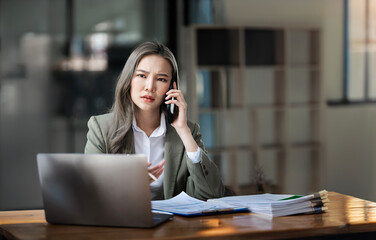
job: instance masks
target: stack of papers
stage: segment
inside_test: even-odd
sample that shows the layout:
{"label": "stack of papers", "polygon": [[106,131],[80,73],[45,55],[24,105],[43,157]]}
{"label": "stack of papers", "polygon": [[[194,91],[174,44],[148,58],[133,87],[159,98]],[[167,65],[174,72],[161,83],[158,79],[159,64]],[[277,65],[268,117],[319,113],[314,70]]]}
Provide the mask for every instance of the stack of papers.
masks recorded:
{"label": "stack of papers", "polygon": [[201,200],[191,197],[183,191],[178,195],[170,199],[166,200],[160,200],[152,201],[152,207],[153,211],[158,211],[172,213],[177,215],[186,216],[198,216],[207,215],[228,213],[241,212],[247,212],[249,208],[243,207],[238,207],[224,202],[216,201],[210,202]]}
{"label": "stack of papers", "polygon": [[218,202],[230,204],[234,206],[241,207],[247,207],[251,212],[265,214],[275,217],[282,216],[293,215],[297,214],[318,213],[325,212],[328,208],[329,203],[328,194],[329,193],[325,190],[312,194],[304,196],[294,195],[272,194],[244,195],[246,196],[236,196],[213,199],[207,200],[210,202]]}
{"label": "stack of papers", "polygon": [[299,214],[318,213],[326,212],[329,202],[327,190],[324,190],[316,193],[304,196],[296,195],[274,194],[267,194],[247,195],[226,197],[214,199],[210,199],[206,201],[199,200],[190,196],[183,192],[171,199],[165,200],[152,201],[152,209],[155,211],[159,211],[171,213],[184,216],[197,216],[215,214],[241,212],[250,211],[255,213],[266,214],[270,216],[275,217]]}

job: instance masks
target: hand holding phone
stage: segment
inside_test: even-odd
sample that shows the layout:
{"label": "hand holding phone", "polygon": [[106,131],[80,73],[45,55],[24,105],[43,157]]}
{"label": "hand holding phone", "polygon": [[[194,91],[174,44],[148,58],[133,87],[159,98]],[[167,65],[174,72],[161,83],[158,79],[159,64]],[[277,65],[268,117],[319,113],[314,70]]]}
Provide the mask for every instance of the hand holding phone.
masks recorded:
{"label": "hand holding phone", "polygon": [[[167,120],[170,125],[173,121],[174,121],[176,113],[174,116],[175,110],[175,104],[171,103],[173,104],[166,104],[166,108]],[[177,87],[177,82],[174,80],[172,80],[170,85],[169,90],[173,89],[173,83],[175,82]],[[175,98],[173,97],[170,99],[175,100]]]}
{"label": "hand holding phone", "polygon": [[[173,114],[174,114],[174,110],[175,104],[173,103],[168,106],[170,109],[170,113]],[[169,90],[173,89],[173,88],[171,84]],[[172,100],[175,100],[175,97],[172,97]]]}

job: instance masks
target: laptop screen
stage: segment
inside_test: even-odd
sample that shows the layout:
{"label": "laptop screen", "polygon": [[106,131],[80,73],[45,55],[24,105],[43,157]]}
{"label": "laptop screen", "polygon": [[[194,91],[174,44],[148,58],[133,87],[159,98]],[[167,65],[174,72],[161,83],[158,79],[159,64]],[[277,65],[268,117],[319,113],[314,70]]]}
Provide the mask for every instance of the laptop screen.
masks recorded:
{"label": "laptop screen", "polygon": [[117,226],[142,227],[149,227],[154,225],[152,217],[149,179],[147,171],[147,160],[145,155],[99,154],[37,154],[37,162],[45,212],[47,221],[51,223],[88,225]]}

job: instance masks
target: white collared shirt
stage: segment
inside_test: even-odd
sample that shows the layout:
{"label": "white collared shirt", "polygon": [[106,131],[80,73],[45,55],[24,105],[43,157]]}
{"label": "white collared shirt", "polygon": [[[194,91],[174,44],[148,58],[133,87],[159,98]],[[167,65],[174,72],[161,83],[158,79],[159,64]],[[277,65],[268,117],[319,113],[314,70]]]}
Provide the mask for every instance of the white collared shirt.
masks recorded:
{"label": "white collared shirt", "polygon": [[[137,154],[145,154],[149,163],[153,166],[163,161],[164,157],[164,150],[166,130],[166,123],[165,119],[164,114],[161,114],[160,122],[160,126],[155,129],[149,138],[143,130],[138,127],[135,117],[133,117],[133,122],[132,126],[134,134],[135,152]],[[164,172],[159,177],[157,181],[155,181],[150,184],[151,191],[151,195],[153,200],[158,199],[163,199],[163,180]],[[201,152],[200,148],[195,152],[187,152],[188,158],[194,163],[198,163],[201,158]]]}

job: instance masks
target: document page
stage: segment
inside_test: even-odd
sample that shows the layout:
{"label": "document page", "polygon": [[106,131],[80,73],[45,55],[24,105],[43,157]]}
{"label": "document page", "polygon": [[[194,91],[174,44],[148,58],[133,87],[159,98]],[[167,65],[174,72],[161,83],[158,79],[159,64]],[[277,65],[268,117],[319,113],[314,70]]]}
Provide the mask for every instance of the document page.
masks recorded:
{"label": "document page", "polygon": [[273,194],[265,193],[267,194],[246,195],[237,196],[225,197],[217,199],[211,199],[207,201],[210,202],[215,202],[219,201],[227,203],[232,205],[239,206],[246,206],[262,204],[270,204],[270,203],[294,196],[295,195],[277,194]]}

